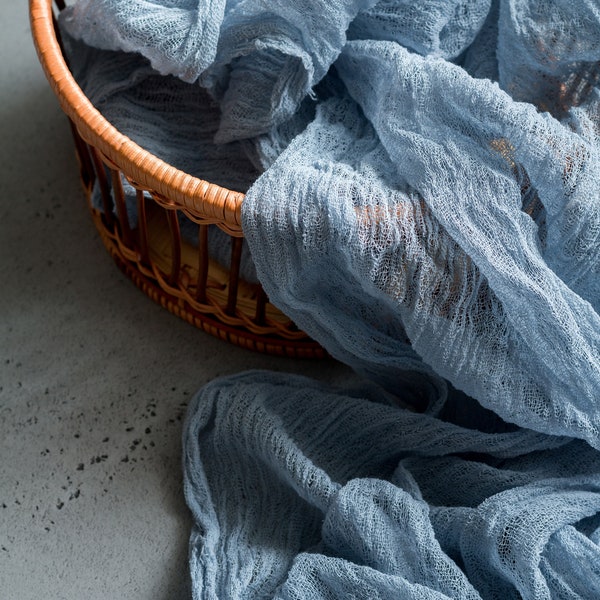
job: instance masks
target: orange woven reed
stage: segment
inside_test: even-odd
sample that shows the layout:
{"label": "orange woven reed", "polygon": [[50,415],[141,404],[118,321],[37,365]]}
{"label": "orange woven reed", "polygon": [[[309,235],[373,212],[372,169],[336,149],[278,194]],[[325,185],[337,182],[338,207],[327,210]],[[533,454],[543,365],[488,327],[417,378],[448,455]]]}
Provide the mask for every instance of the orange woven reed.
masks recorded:
{"label": "orange woven reed", "polygon": [[[302,332],[286,317],[270,304],[260,285],[245,283],[239,273],[242,244],[241,209],[244,195],[192,176],[173,167],[139,146],[109,123],[94,107],[73,78],[62,52],[51,0],[30,0],[30,18],[33,38],[40,62],[62,109],[71,121],[83,185],[89,200],[94,182],[99,186],[104,206],[102,213],[90,206],[95,224],[107,249],[125,274],[150,297],[173,313],[209,333],[233,343],[259,352],[305,358],[319,358],[325,355],[323,349]],[[219,227],[232,238],[231,261],[227,269],[217,264],[208,256],[207,227]],[[127,220],[121,183],[122,175],[137,189],[139,225],[132,231]],[[199,224],[198,246],[193,246],[181,239],[177,212]],[[65,8],[62,0],[56,0],[56,10]]]}

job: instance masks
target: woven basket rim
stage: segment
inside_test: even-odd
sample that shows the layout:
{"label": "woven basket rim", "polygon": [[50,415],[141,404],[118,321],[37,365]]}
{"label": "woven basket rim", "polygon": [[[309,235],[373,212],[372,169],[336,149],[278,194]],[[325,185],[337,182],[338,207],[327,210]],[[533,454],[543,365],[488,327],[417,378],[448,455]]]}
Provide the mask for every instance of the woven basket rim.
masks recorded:
{"label": "woven basket rim", "polygon": [[73,122],[84,139],[96,147],[111,161],[135,180],[140,186],[158,193],[180,207],[216,223],[222,223],[231,231],[241,233],[241,207],[244,197],[243,193],[234,191],[195,177],[172,166],[138,145],[108,122],[93,105],[76,82],[67,65],[55,33],[52,6],[52,0],[29,0],[31,31],[38,56],[46,76],[59,100],[62,109]]}

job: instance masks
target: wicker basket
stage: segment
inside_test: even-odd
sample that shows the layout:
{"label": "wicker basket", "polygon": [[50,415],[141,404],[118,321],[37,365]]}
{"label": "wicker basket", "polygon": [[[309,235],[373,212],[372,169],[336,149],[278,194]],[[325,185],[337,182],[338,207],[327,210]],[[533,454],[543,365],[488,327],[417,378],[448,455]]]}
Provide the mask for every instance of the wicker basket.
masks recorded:
{"label": "wicker basket", "polygon": [[[96,110],[77,84],[68,68],[62,53],[54,11],[64,9],[64,0],[43,0],[30,0],[30,15],[33,38],[41,64],[63,110],[70,119],[83,184],[94,222],[107,249],[123,272],[151,298],[173,313],[211,334],[248,349],[277,355],[318,358],[325,356],[323,349],[295,326],[292,321],[270,304],[260,285],[246,283],[240,276],[240,262],[242,249],[241,210],[244,195],[201,180],[170,166],[136,144],[117,130]],[[210,227],[220,227],[231,238],[231,258],[228,269],[210,259],[208,251],[208,232]],[[135,229],[130,229],[121,180],[122,175],[135,187],[137,197],[138,223]],[[178,212],[199,225],[198,245],[192,245],[183,239],[180,231]],[[94,183],[100,188],[104,207],[101,212],[92,206],[91,195]]]}

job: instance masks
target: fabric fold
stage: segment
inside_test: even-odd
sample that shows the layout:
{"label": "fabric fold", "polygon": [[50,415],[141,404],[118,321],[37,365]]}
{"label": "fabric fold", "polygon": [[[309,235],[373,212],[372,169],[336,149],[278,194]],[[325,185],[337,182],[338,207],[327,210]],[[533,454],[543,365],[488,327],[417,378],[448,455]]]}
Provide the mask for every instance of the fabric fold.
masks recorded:
{"label": "fabric fold", "polygon": [[258,277],[273,304],[366,381],[360,388],[343,390],[291,375],[251,371],[211,382],[191,401],[184,429],[184,490],[195,523],[189,545],[194,598],[297,599],[368,598],[526,600],[600,598],[600,95],[600,10],[590,0],[337,0],[260,2],[256,0],[82,0],[61,14],[61,26],[74,37],[73,70],[90,98],[112,123],[154,154],[195,175],[247,193],[242,209],[244,235],[252,255],[252,277]]}
{"label": "fabric fold", "polygon": [[352,394],[300,376],[254,371],[215,380],[203,388],[190,404],[184,430],[184,477],[186,497],[196,521],[191,541],[192,576],[196,598],[397,598],[399,594],[408,598],[560,598],[565,589],[576,590],[580,598],[594,598],[600,585],[597,563],[600,557],[596,534],[600,520],[600,454],[581,441],[562,440],[521,429],[510,432],[480,432],[478,410],[474,409],[462,424],[405,410],[374,385],[357,388]]}

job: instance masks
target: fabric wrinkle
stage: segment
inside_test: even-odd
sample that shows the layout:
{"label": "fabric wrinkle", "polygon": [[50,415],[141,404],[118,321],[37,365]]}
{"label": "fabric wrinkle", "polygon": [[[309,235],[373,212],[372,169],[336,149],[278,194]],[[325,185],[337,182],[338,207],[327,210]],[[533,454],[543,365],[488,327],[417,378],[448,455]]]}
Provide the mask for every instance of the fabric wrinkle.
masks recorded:
{"label": "fabric wrinkle", "polygon": [[[245,243],[242,278],[261,283],[271,302],[366,382],[360,389],[336,388],[299,376],[255,371],[228,376],[205,385],[189,405],[183,436],[184,491],[194,519],[189,552],[194,598],[370,599],[594,599],[600,597],[600,164],[600,10],[590,0],[337,0],[264,2],[257,0],[81,0],[61,14],[60,23],[75,76],[86,94],[108,120],[142,146],[183,171],[246,194],[241,210]],[[136,190],[122,179],[131,227],[136,225]],[[210,255],[226,264],[225,234],[210,238]],[[181,220],[182,233],[193,240],[196,226]],[[101,210],[100,189],[92,197]]]}

